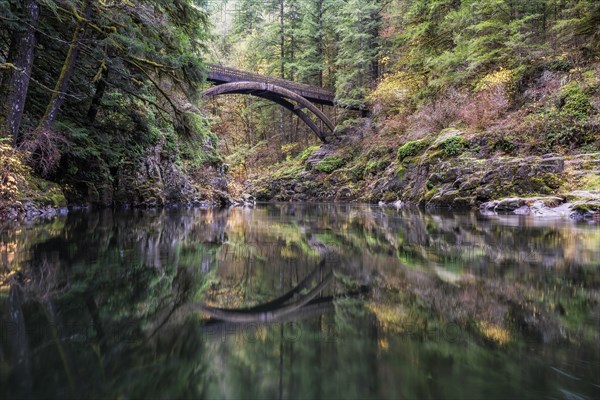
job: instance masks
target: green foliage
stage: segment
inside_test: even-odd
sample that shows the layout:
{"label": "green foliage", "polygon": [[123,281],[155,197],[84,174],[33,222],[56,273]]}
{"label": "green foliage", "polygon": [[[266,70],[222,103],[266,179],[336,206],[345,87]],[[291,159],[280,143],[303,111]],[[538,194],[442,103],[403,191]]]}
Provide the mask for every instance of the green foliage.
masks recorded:
{"label": "green foliage", "polygon": [[[387,45],[396,69],[407,73],[427,76],[427,84],[433,93],[452,85],[470,84],[476,86],[481,78],[495,71],[513,71],[517,82],[525,66],[544,64],[547,69],[555,71],[568,71],[571,66],[568,54],[585,46],[588,57],[592,58],[600,49],[595,39],[599,34],[600,6],[593,0],[580,0],[559,3],[553,0],[536,0],[528,2],[517,2],[506,0],[461,1],[443,0],[394,1],[388,11],[397,19],[389,27],[391,39]],[[549,63],[542,60],[554,57],[557,53],[567,55]],[[561,43],[570,46],[566,50],[560,47]]]}
{"label": "green foliage", "polygon": [[597,138],[593,126],[589,126],[583,121],[560,112],[551,109],[537,116],[542,120],[541,127],[545,136],[547,145],[551,148],[558,146],[574,147],[590,143]]}
{"label": "green foliage", "polygon": [[353,176],[355,180],[361,180],[364,178],[366,166],[363,164],[359,163],[350,169],[350,171]]}
{"label": "green foliage", "polygon": [[[216,166],[221,162],[216,150],[218,145],[206,118],[194,106],[201,88],[203,59],[208,32],[208,22],[203,0],[166,0],[152,1],[134,0],[126,7],[118,7],[105,2],[70,0],[60,5],[54,1],[38,1],[41,8],[36,47],[31,75],[46,85],[60,80],[67,64],[65,57],[78,43],[63,39],[73,37],[73,32],[81,27],[73,14],[82,15],[85,4],[91,4],[88,23],[83,24],[85,40],[74,54],[75,73],[68,81],[68,94],[59,114],[51,119],[54,123],[42,132],[33,130],[42,116],[51,95],[46,87],[30,85],[25,112],[21,148],[27,152],[29,162],[37,172],[69,188],[70,201],[85,202],[89,192],[96,192],[99,187],[111,187],[117,176],[132,166],[132,171],[142,166],[141,161],[150,149],[160,149],[164,158],[178,165],[209,163]],[[14,34],[23,28],[17,24],[5,24],[3,19],[0,28],[0,64],[11,61]],[[16,2],[0,2],[1,15],[13,18],[22,14]],[[6,92],[0,86],[0,102]]]}
{"label": "green foliage", "polygon": [[417,155],[427,148],[428,144],[426,140],[417,140],[415,141],[410,141],[406,143],[398,149],[397,154],[398,160],[401,161],[409,157],[413,157]]}
{"label": "green foliage", "polygon": [[20,186],[22,186],[22,180],[24,176],[29,176],[30,170],[24,162],[21,154],[15,151],[10,144],[10,138],[0,138],[0,200],[7,200],[11,201],[17,198]]}
{"label": "green foliage", "polygon": [[371,103],[375,103],[382,104],[386,111],[391,111],[400,113],[411,109],[413,105],[413,97],[418,91],[422,84],[422,80],[403,71],[399,71],[383,78],[378,84],[374,91],[369,94],[368,98]]}
{"label": "green foliage", "polygon": [[459,136],[454,136],[444,140],[438,144],[438,148],[442,149],[443,153],[447,156],[457,156],[463,153],[468,147],[468,142],[463,138]]}
{"label": "green foliage", "polygon": [[584,119],[588,117],[592,109],[591,101],[590,97],[579,84],[572,84],[563,88],[561,102],[562,103],[561,112],[566,116],[578,119]]}
{"label": "green foliage", "polygon": [[597,138],[597,133],[594,125],[593,118],[597,113],[592,104],[590,96],[587,89],[576,83],[564,86],[560,93],[558,101],[558,107],[550,107],[537,114],[532,115],[529,119],[541,132],[544,136],[546,146],[551,149],[557,146],[570,147],[568,148],[579,147],[593,143]]}
{"label": "green foliage", "polygon": [[557,72],[567,72],[572,68],[572,64],[567,60],[562,59],[558,59],[552,61],[545,66],[546,69],[550,71]]}
{"label": "green foliage", "polygon": [[305,162],[315,150],[319,148],[321,146],[310,146],[302,151],[298,156],[298,160],[302,162]]}
{"label": "green foliage", "polygon": [[318,171],[326,173],[330,173],[340,168],[345,164],[345,160],[340,157],[336,156],[327,156],[313,167]]}
{"label": "green foliage", "polygon": [[363,173],[367,175],[370,174],[376,174],[384,170],[389,166],[391,162],[388,157],[382,157],[384,158],[370,159],[364,167]]}
{"label": "green foliage", "polygon": [[515,149],[515,144],[508,140],[504,138],[500,138],[494,143],[493,148],[494,150],[498,150],[502,151],[506,153],[512,153]]}
{"label": "green foliage", "polygon": [[361,107],[365,105],[370,86],[370,82],[378,77],[379,40],[377,33],[381,26],[380,4],[378,0],[349,0],[344,2],[340,2],[334,22],[336,32],[339,38],[338,49],[336,60],[337,71],[336,76],[336,102],[343,107]]}

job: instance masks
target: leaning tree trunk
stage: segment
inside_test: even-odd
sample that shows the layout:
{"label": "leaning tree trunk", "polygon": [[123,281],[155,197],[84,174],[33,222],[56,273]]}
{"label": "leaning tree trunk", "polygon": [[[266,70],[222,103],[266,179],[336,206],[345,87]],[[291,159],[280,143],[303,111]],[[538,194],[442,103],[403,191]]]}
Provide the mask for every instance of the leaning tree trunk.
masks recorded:
{"label": "leaning tree trunk", "polygon": [[52,95],[45,112],[38,125],[38,130],[44,130],[49,129],[52,124],[55,120],[64,101],[79,55],[83,36],[91,14],[92,4],[92,0],[84,0],[83,7],[83,17],[77,15],[78,21],[71,41],[69,49],[58,80],[53,91]]}
{"label": "leaning tree trunk", "polygon": [[23,25],[22,29],[15,31],[12,35],[8,59],[9,63],[0,90],[0,134],[11,136],[15,145],[19,138],[19,132],[29,85],[34,56],[34,50],[36,41],[35,32],[39,19],[40,13],[39,5],[36,0],[23,0],[23,10],[24,18],[28,23]]}
{"label": "leaning tree trunk", "polygon": [[87,113],[87,120],[90,124],[94,123],[99,110],[101,105],[102,99],[106,91],[107,85],[108,67],[102,66],[102,70],[100,73],[99,79],[96,82],[96,86],[94,95],[90,106]]}

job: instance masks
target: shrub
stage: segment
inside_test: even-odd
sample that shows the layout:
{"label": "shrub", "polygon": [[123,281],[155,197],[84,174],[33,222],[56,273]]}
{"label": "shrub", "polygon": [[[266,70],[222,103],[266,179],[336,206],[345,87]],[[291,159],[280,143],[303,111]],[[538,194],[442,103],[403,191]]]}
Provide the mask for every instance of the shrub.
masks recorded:
{"label": "shrub", "polygon": [[345,162],[342,158],[335,156],[328,156],[321,161],[315,165],[315,169],[320,172],[330,173],[338,169],[343,166]]}
{"label": "shrub", "polygon": [[367,98],[375,105],[375,109],[381,109],[382,111],[389,112],[391,111],[401,113],[412,108],[412,97],[418,90],[422,84],[422,79],[411,75],[403,71],[399,71],[395,73],[385,76],[379,83],[375,89]]}
{"label": "shrub", "polygon": [[49,129],[38,130],[33,131],[24,136],[20,149],[24,151],[27,155],[27,162],[44,177],[47,177],[57,169],[63,153],[67,147],[70,147],[68,141],[63,133],[57,130]]}
{"label": "shrub", "polygon": [[358,164],[350,170],[350,171],[356,180],[362,180],[365,174],[365,169],[366,169],[365,165],[361,164]]}
{"label": "shrub", "polygon": [[460,117],[471,126],[477,129],[484,129],[493,121],[502,115],[510,107],[510,99],[515,95],[517,86],[514,70],[501,69],[486,75],[478,82],[475,88],[475,93],[460,111]]}
{"label": "shrub", "polygon": [[10,139],[0,138],[0,200],[11,200],[16,198],[18,190],[18,181],[20,177],[29,173],[28,168],[23,161],[21,154],[15,151],[10,144]]}
{"label": "shrub", "polygon": [[516,88],[516,71],[500,68],[499,70],[495,71],[484,76],[477,84],[475,88],[475,92],[479,92],[492,89],[499,88],[503,88],[508,92],[513,92]]}
{"label": "shrub", "polygon": [[558,109],[553,107],[538,115],[545,138],[546,143],[550,148],[558,145],[571,147],[582,146],[593,142],[597,137],[597,129],[594,123],[594,108],[592,104],[591,98],[584,88],[577,84],[570,84],[562,88]]}
{"label": "shrub", "polygon": [[427,147],[427,142],[424,140],[418,140],[414,141],[409,141],[399,148],[397,152],[398,160],[401,161],[408,157],[412,157],[418,154]]}
{"label": "shrub", "polygon": [[567,116],[579,119],[583,119],[588,118],[592,110],[591,98],[578,84],[572,84],[563,88],[561,100],[561,112]]}
{"label": "shrub", "polygon": [[494,143],[493,148],[494,150],[498,150],[502,151],[506,153],[512,153],[515,149],[515,145],[510,141],[506,139],[502,138],[500,138]]}
{"label": "shrub", "polygon": [[485,129],[492,122],[502,115],[510,107],[509,97],[504,87],[500,86],[488,89],[477,93],[470,100],[460,111],[460,117],[470,126],[476,129]]}
{"label": "shrub", "polygon": [[458,136],[453,136],[439,143],[438,147],[443,151],[445,155],[450,156],[457,156],[461,154],[468,148],[468,144],[462,137]]}
{"label": "shrub", "polygon": [[429,103],[422,107],[414,114],[410,117],[411,125],[411,131],[415,131],[421,135],[434,132],[438,132],[449,127],[460,119],[459,111],[465,102],[467,96],[463,93],[453,90],[447,90],[437,96],[437,100]]}
{"label": "shrub", "polygon": [[569,71],[572,67],[571,63],[569,61],[562,59],[558,59],[550,62],[546,65],[546,69],[549,71],[556,72],[569,72]]}

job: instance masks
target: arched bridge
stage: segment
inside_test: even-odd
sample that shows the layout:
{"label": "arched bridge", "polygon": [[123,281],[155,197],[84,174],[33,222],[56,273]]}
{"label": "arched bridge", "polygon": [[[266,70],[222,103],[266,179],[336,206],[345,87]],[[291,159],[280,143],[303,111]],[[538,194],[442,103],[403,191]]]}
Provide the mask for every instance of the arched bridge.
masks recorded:
{"label": "arched bridge", "polygon": [[312,131],[318,136],[321,141],[326,142],[327,135],[309,116],[304,110],[306,109],[317,117],[330,132],[334,132],[335,124],[314,104],[334,106],[335,94],[329,90],[319,87],[245,71],[235,69],[218,65],[208,64],[207,80],[217,84],[203,92],[202,97],[208,97],[227,94],[249,94],[272,101],[291,111],[307,124]]}

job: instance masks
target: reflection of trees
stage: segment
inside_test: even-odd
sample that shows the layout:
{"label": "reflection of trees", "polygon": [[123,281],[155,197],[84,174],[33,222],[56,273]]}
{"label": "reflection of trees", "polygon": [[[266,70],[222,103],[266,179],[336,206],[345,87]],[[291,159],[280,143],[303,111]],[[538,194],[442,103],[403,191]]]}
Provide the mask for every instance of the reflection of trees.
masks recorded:
{"label": "reflection of trees", "polygon": [[[3,267],[2,288],[8,292],[8,298],[1,298],[3,325],[15,328],[3,336],[1,356],[12,366],[9,374],[1,377],[3,386],[13,396],[47,397],[49,393],[69,397],[79,397],[91,392],[96,393],[155,396],[160,393],[173,396],[196,395],[202,386],[196,379],[201,371],[200,344],[192,331],[200,332],[200,322],[188,323],[183,331],[165,327],[160,335],[152,336],[162,318],[177,306],[199,295],[205,288],[216,265],[215,255],[224,236],[225,220],[211,211],[172,213],[168,216],[163,212],[138,213],[135,218],[123,217],[110,211],[102,211],[83,218],[73,214],[60,224],[34,226],[8,238],[19,242],[19,251]],[[186,375],[194,375],[198,385],[188,383]],[[160,387],[162,379],[169,379],[170,384]]]}
{"label": "reflection of trees", "polygon": [[[237,258],[222,260],[221,278],[226,288],[231,286],[226,282],[236,282],[238,291],[234,301],[221,292],[210,293],[209,298],[215,307],[238,307],[242,304],[256,304],[297,283],[292,277],[294,268],[314,264],[314,260],[324,256],[340,275],[375,285],[392,301],[400,301],[410,309],[418,305],[421,322],[434,316],[442,320],[472,325],[471,321],[482,321],[485,333],[499,340],[511,329],[523,331],[542,341],[554,341],[565,337],[565,326],[571,332],[586,330],[576,335],[591,338],[596,337],[585,320],[598,293],[594,283],[598,278],[597,261],[600,257],[600,230],[581,226],[557,223],[532,224],[527,219],[486,220],[474,214],[430,214],[415,210],[396,211],[349,205],[323,204],[314,205],[268,204],[247,215],[234,209],[231,213],[228,245],[251,246],[251,250]],[[403,296],[393,296],[394,291],[403,291]]]}
{"label": "reflection of trees", "polygon": [[[416,211],[395,211],[347,205],[316,205],[270,204],[253,209],[167,211],[95,212],[0,234],[0,308],[5,326],[9,322],[15,334],[3,334],[0,349],[0,381],[3,395],[80,397],[85,396],[124,397],[355,397],[438,397],[446,393],[463,396],[453,364],[460,363],[460,373],[483,377],[478,367],[494,367],[488,351],[491,342],[495,347],[515,338],[513,328],[532,329],[541,336],[567,331],[572,342],[597,344],[598,334],[589,318],[598,303],[599,230],[555,224],[529,227],[504,221],[480,221],[476,215],[433,215]],[[455,324],[471,346],[467,355],[460,343],[424,343],[428,333],[449,323]],[[514,396],[524,384],[517,376],[523,369],[507,351],[497,378],[519,381],[502,393]],[[495,387],[481,378],[472,393],[486,394]],[[358,293],[364,284],[374,289],[359,300],[343,294]],[[433,381],[423,374],[424,367],[445,377]],[[530,364],[524,376],[535,382],[535,365]],[[189,311],[199,304],[213,319]],[[409,335],[409,341],[400,341],[397,335]]]}

